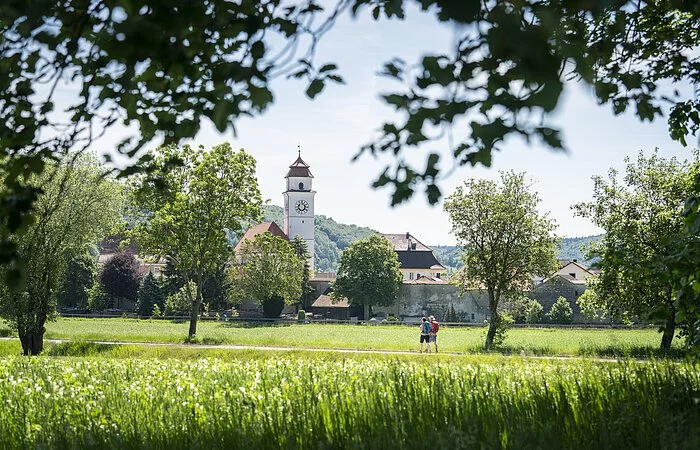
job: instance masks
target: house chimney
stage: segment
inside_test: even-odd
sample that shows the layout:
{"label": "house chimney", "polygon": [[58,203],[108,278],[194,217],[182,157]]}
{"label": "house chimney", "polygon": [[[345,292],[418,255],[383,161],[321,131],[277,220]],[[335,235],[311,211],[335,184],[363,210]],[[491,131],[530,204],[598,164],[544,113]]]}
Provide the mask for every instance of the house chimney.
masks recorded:
{"label": "house chimney", "polygon": [[416,243],[414,242],[411,243],[411,248],[412,250],[416,250]]}
{"label": "house chimney", "polygon": [[575,263],[577,263],[577,259],[575,259],[571,260]]}
{"label": "house chimney", "polygon": [[405,237],[407,240],[410,238],[410,233],[408,232],[406,232]]}

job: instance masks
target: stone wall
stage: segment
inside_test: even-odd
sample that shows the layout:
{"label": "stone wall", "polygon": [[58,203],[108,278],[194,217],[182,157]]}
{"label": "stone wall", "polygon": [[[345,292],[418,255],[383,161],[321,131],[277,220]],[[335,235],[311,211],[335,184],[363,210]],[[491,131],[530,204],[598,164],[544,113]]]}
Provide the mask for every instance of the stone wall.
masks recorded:
{"label": "stone wall", "polygon": [[471,290],[462,295],[457,287],[449,284],[440,285],[432,284],[428,285],[404,284],[401,289],[397,303],[390,307],[373,307],[373,313],[383,315],[392,314],[398,318],[418,320],[423,316],[434,315],[438,321],[443,321],[449,308],[453,306],[460,321],[476,323],[481,323],[488,318],[488,298],[485,291]]}
{"label": "stone wall", "polygon": [[557,300],[561,296],[567,299],[573,311],[573,323],[600,323],[599,320],[590,321],[581,314],[577,301],[586,289],[586,285],[573,284],[559,277],[554,277],[549,280],[536,286],[533,290],[528,293],[527,296],[536,300],[543,306],[543,314],[547,314],[550,311],[552,306]]}

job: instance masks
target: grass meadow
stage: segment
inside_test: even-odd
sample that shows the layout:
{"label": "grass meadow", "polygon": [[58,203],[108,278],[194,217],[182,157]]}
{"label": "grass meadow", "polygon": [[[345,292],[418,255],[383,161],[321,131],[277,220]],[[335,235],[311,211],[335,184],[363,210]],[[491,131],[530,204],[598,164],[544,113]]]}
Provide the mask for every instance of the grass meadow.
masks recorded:
{"label": "grass meadow", "polygon": [[383,448],[411,449],[438,448],[658,448],[688,449],[700,447],[700,376],[697,366],[667,361],[633,362],[609,362],[538,360],[501,356],[352,355],[312,352],[228,351],[227,360],[217,358],[61,357],[0,357],[0,448],[241,449],[276,448]]}
{"label": "grass meadow", "polygon": [[[418,351],[418,327],[388,326],[299,324],[266,324],[254,325],[238,322],[223,322],[203,321],[198,324],[198,342],[206,344],[223,344],[307,348]],[[509,332],[501,352],[509,354],[577,356],[628,356],[635,357],[656,356],[661,334],[652,328],[636,329],[514,328]],[[47,324],[46,338],[53,339],[141,342],[183,343],[188,330],[188,323],[157,320],[121,319],[83,319],[63,318]],[[439,334],[439,349],[444,352],[472,353],[482,351],[486,327],[449,327],[443,326]],[[0,330],[5,336],[12,335],[8,329]],[[676,339],[675,346],[680,348],[681,342]]]}
{"label": "grass meadow", "polygon": [[[239,323],[204,322],[199,325],[200,341],[212,344],[239,344],[291,348],[283,350],[223,346],[149,345],[143,342],[183,344],[187,323],[122,319],[62,319],[47,326],[47,338],[70,338],[71,342],[47,343],[43,356],[29,358],[18,356],[21,350],[18,339],[0,340],[0,449],[247,449],[412,449],[437,448],[528,449],[641,448],[700,449],[700,366],[691,362],[652,358],[643,361],[578,358],[526,358],[521,355],[600,355],[619,354],[653,356],[660,337],[654,329],[512,329],[502,353],[480,353],[485,328],[441,328],[441,354],[417,354],[417,329],[395,326],[294,325],[248,327]],[[374,353],[344,353],[333,349],[380,350]],[[381,350],[410,350],[414,353],[388,353]],[[93,341],[125,341],[113,345]]]}

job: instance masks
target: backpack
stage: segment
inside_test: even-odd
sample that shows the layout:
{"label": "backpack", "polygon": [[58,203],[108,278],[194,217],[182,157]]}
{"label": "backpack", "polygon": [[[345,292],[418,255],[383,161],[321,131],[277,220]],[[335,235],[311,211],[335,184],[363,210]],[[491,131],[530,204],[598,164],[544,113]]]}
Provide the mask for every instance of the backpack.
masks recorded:
{"label": "backpack", "polygon": [[422,323],[422,333],[425,334],[429,334],[431,329],[431,327],[430,322],[426,322],[428,321]]}
{"label": "backpack", "polygon": [[440,325],[437,321],[433,321],[431,327],[431,332],[435,334],[437,334],[439,330]]}

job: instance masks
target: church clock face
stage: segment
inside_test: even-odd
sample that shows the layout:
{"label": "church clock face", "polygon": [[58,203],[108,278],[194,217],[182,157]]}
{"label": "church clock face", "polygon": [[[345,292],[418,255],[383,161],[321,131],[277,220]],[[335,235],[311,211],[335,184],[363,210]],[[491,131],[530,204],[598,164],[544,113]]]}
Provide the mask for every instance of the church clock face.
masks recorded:
{"label": "church clock face", "polygon": [[304,200],[300,200],[296,202],[295,209],[298,213],[302,214],[308,212],[309,210],[309,204]]}

